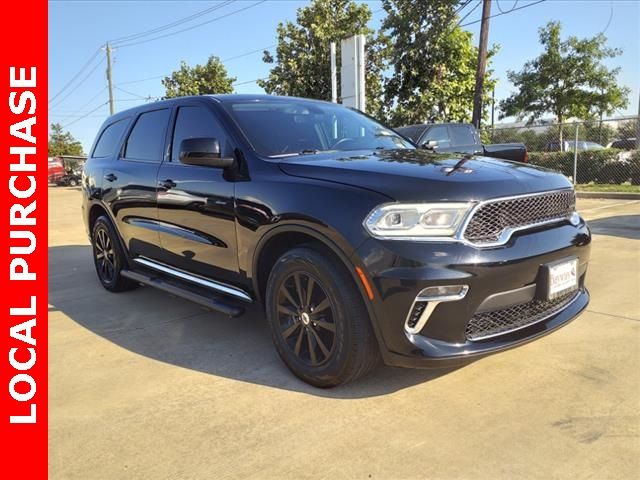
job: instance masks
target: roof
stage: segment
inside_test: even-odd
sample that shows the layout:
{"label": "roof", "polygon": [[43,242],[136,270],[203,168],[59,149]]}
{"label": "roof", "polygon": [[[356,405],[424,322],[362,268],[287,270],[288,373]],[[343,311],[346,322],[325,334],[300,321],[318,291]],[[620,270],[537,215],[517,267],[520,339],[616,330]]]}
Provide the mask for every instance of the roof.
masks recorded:
{"label": "roof", "polygon": [[320,103],[331,103],[324,101],[315,99],[287,96],[281,96],[262,94],[215,94],[209,95],[184,96],[143,104],[124,110],[118,112],[109,117],[109,120],[117,120],[132,115],[142,109],[148,110],[151,107],[156,107],[171,106],[176,103],[188,99],[198,99],[209,98],[221,103],[236,102],[266,101],[273,102],[290,102],[293,100],[298,101]]}

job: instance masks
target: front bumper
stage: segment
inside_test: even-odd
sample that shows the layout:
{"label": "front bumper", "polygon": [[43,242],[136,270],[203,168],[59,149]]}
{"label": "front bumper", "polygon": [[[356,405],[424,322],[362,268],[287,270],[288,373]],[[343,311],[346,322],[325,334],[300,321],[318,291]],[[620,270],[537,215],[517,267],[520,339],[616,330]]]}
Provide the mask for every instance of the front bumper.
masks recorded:
{"label": "front bumper", "polygon": [[[435,243],[369,239],[356,251],[354,261],[363,265],[372,281],[375,293],[371,306],[374,325],[385,361],[389,365],[415,367],[445,367],[461,365],[480,357],[528,342],[553,331],[576,317],[588,305],[589,295],[584,285],[590,250],[591,235],[585,222],[581,220],[577,227],[568,222],[535,230],[523,231],[513,235],[507,244],[493,248],[478,248],[467,244],[446,242]],[[513,302],[512,292],[533,292],[539,282],[541,266],[571,257],[578,258],[579,290],[562,307],[530,324],[526,322],[513,331],[474,341],[467,337],[467,324],[477,312],[500,308]],[[409,333],[405,327],[405,322],[419,292],[428,287],[445,285],[468,285],[468,291],[462,300],[441,303],[431,312],[428,320],[419,332]]]}

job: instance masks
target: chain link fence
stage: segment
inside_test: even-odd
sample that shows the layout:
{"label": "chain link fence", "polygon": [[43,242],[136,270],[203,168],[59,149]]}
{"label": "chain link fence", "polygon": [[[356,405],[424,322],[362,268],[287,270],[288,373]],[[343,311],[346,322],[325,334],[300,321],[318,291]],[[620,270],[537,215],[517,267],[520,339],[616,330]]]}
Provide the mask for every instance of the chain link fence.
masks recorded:
{"label": "chain link fence", "polygon": [[633,190],[640,187],[640,125],[638,117],[627,117],[600,121],[577,122],[560,124],[547,123],[531,125],[497,125],[483,129],[481,133],[484,143],[525,143],[529,154],[529,163],[559,171],[571,179],[573,183],[584,189]]}

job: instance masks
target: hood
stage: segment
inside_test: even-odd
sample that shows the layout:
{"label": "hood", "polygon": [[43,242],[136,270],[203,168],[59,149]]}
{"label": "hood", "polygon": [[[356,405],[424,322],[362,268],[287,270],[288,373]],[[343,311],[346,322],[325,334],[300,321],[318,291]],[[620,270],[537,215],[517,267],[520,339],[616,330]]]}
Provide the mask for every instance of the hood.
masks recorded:
{"label": "hood", "polygon": [[[498,197],[516,195],[572,187],[567,178],[552,171],[526,164],[479,156],[468,157],[461,165],[464,155],[435,153],[424,150],[387,150],[369,151],[331,152],[312,155],[305,155],[283,159],[279,163],[281,169],[288,175],[328,181],[364,188],[383,194],[397,201],[428,201],[435,200],[458,201],[481,200]],[[453,169],[457,163],[459,168]]]}

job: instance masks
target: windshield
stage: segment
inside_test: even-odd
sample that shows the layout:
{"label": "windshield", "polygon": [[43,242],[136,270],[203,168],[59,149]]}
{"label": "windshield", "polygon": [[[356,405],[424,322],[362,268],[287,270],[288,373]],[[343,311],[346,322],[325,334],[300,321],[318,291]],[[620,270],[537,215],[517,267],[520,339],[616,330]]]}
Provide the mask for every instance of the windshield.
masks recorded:
{"label": "windshield", "polygon": [[225,107],[235,120],[254,148],[259,154],[270,157],[281,157],[293,155],[312,154],[327,151],[342,151],[368,149],[413,149],[413,145],[396,133],[362,114],[339,105],[305,101],[292,99],[291,102],[281,101],[251,101],[226,103]]}

